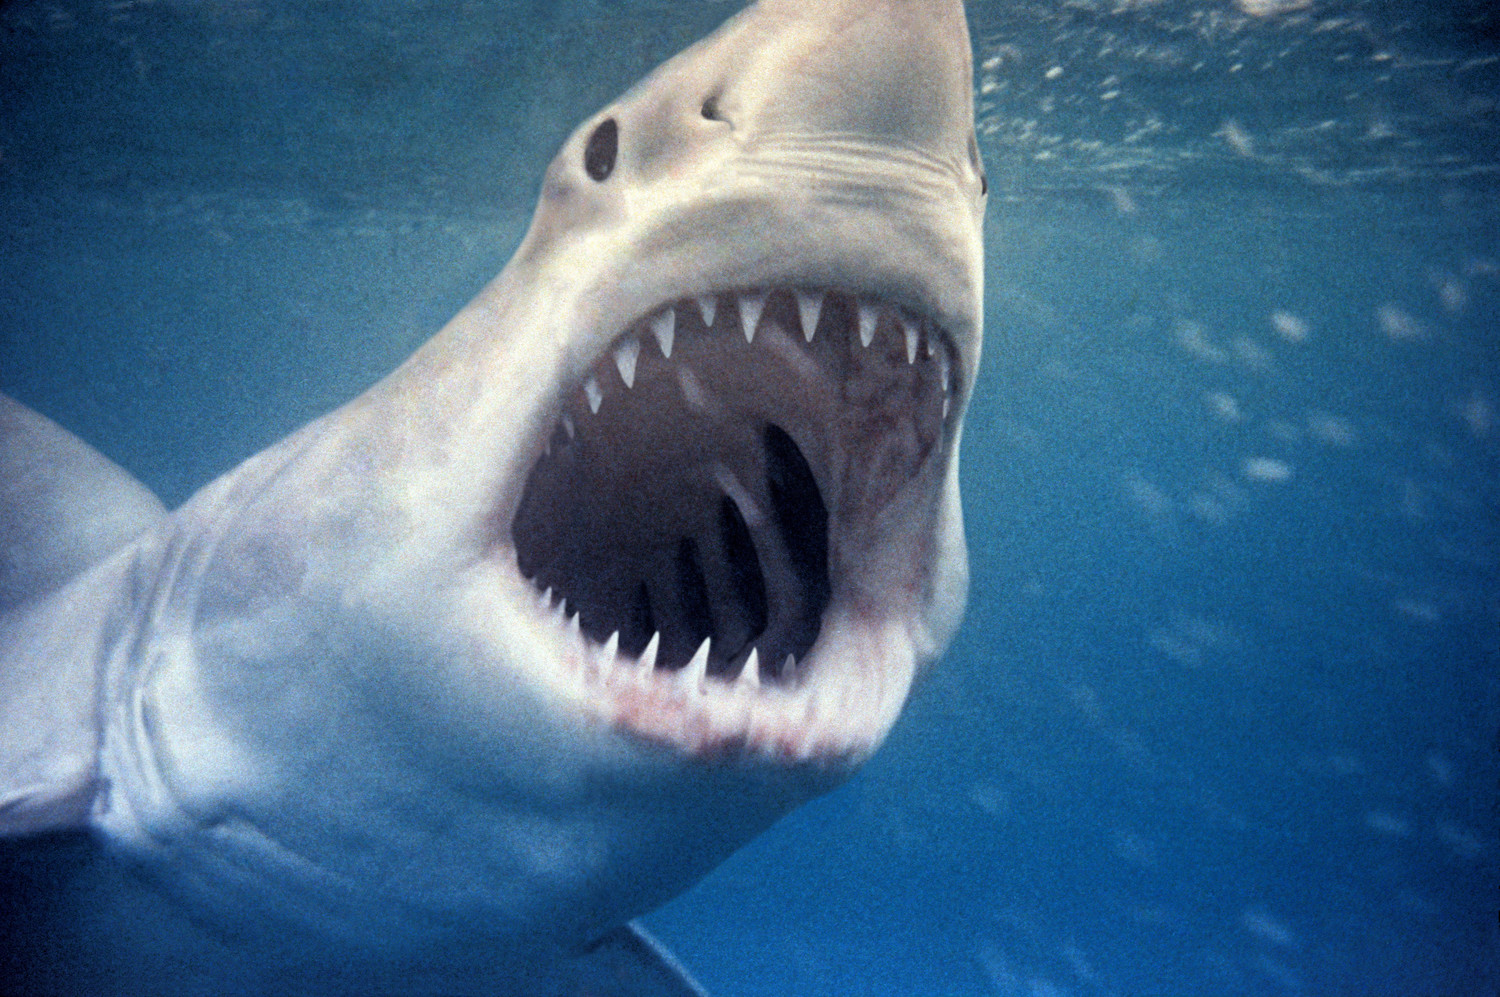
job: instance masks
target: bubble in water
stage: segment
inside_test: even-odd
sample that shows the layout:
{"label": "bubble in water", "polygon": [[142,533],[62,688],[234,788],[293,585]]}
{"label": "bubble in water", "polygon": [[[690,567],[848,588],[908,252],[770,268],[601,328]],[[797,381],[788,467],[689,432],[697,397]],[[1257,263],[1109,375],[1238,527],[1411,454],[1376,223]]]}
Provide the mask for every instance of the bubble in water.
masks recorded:
{"label": "bubble in water", "polygon": [[1237,0],[1237,6],[1246,14],[1258,17],[1269,17],[1284,14],[1310,6],[1311,0]]}
{"label": "bubble in water", "polygon": [[1287,482],[1292,476],[1292,467],[1284,461],[1266,457],[1245,458],[1241,466],[1243,476],[1248,480],[1275,483]]}
{"label": "bubble in water", "polygon": [[1305,320],[1287,311],[1278,309],[1271,314],[1270,318],[1271,324],[1276,333],[1286,340],[1292,342],[1301,342],[1307,340],[1309,333],[1309,326]]}
{"label": "bubble in water", "polygon": [[1393,341],[1407,341],[1420,338],[1424,335],[1424,330],[1420,322],[1404,310],[1392,303],[1387,303],[1378,308],[1376,314],[1377,322],[1382,332]]}

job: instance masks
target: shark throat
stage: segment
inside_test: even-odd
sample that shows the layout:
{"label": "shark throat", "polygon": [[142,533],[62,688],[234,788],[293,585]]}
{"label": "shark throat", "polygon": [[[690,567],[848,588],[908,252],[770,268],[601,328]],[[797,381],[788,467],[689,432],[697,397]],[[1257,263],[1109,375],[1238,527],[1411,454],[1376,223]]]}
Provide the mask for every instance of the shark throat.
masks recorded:
{"label": "shark throat", "polygon": [[541,606],[565,628],[576,628],[604,668],[621,668],[637,678],[693,675],[703,687],[796,689],[830,656],[815,655],[831,607],[858,605],[873,615],[914,603],[924,560],[911,538],[930,533],[955,382],[953,345],[935,323],[894,304],[836,289],[775,287],[716,293],[670,302],[628,326],[570,392],[544,452],[530,470],[511,532],[519,569],[538,594]]}

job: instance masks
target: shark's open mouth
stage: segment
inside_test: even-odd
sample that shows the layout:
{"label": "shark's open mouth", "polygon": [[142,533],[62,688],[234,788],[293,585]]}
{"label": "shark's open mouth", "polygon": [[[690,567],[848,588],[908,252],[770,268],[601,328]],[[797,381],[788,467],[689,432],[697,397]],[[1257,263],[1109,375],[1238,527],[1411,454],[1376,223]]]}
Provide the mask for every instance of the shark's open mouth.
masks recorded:
{"label": "shark's open mouth", "polygon": [[[562,412],[546,451],[531,469],[511,531],[520,571],[535,587],[540,607],[566,630],[577,627],[593,673],[630,681],[636,692],[689,686],[716,697],[794,691],[839,669],[827,633],[832,617],[866,623],[856,656],[898,657],[909,672],[911,649],[870,645],[895,642],[923,598],[954,378],[953,346],[934,324],[895,305],[838,291],[772,289],[705,296],[671,303],[629,327],[597,363]],[[867,661],[838,681],[880,684],[880,668]]]}

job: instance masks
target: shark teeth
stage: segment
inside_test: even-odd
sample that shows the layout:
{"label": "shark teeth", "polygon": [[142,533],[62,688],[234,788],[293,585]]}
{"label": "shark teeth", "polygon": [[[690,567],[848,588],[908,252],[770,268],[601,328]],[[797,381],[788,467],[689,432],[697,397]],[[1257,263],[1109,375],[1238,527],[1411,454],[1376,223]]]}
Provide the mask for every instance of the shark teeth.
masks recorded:
{"label": "shark teeth", "polygon": [[758,649],[753,646],[740,672],[740,681],[748,687],[755,688],[760,686],[760,675]]}
{"label": "shark teeth", "polygon": [[650,324],[651,330],[657,339],[664,358],[670,358],[675,338],[675,312],[673,308],[668,307],[651,319]]}
{"label": "shark teeth", "polygon": [[613,352],[614,359],[622,380],[627,388],[633,387],[636,366],[641,346],[639,339],[632,337],[620,343]]}
{"label": "shark teeth", "polygon": [[813,293],[798,291],[796,297],[799,316],[804,338],[810,344],[814,338],[823,305],[823,295],[819,293]]}
{"label": "shark teeth", "polygon": [[656,631],[652,636],[639,658],[637,663],[638,667],[648,673],[655,668],[661,640],[660,632]]}
{"label": "shark teeth", "polygon": [[[763,323],[773,323],[790,336],[799,333],[807,349],[813,347],[829,301],[837,297],[850,316],[841,323],[865,350],[884,350],[886,339],[891,339],[908,366],[917,366],[919,358],[937,362],[943,370],[943,420],[953,408],[954,387],[950,373],[952,349],[940,349],[942,335],[904,309],[880,301],[823,290],[795,289],[785,292],[766,290],[701,295],[663,306],[622,337],[608,351],[625,389],[634,389],[642,357],[642,342],[648,335],[656,340],[662,359],[670,361],[684,327],[698,330],[700,334],[713,334],[721,297],[726,297],[739,317],[738,325],[747,345],[753,346]],[[608,398],[597,370],[585,379],[581,391],[589,412],[596,416]],[[771,317],[767,310],[779,293],[788,300]],[[573,418],[563,415],[568,440],[576,436]]]}
{"label": "shark teeth", "polygon": [[765,307],[766,296],[763,292],[758,294],[745,294],[740,299],[740,310],[743,332],[747,343],[753,343],[755,332]]}
{"label": "shark teeth", "polygon": [[[628,326],[583,375],[537,459],[511,529],[521,574],[534,586],[538,606],[583,644],[580,657],[605,676],[623,668],[645,689],[665,680],[680,691],[731,687],[760,695],[800,685],[832,596],[831,551],[840,541],[830,513],[842,490],[863,508],[876,509],[921,477],[951,439],[945,427],[956,407],[955,349],[935,324],[900,305],[839,290],[793,287],[695,294],[661,305]],[[565,535],[548,523],[569,522]]]}
{"label": "shark teeth", "polygon": [[706,636],[686,666],[679,674],[679,680],[683,682],[690,688],[701,689],[707,678],[707,668],[712,638]]}
{"label": "shark teeth", "polygon": [[[739,317],[738,327],[747,344],[753,345],[764,322],[775,322],[788,333],[800,333],[805,344],[813,344],[828,302],[836,296],[846,308],[852,308],[853,319],[849,323],[857,333],[858,341],[866,350],[874,346],[885,328],[903,350],[907,364],[915,365],[919,358],[936,359],[942,335],[935,331],[928,333],[929,324],[906,310],[878,300],[814,289],[793,289],[787,292],[760,290],[718,295],[704,294],[662,307],[614,346],[613,351],[623,379],[630,385],[640,351],[639,340],[648,333],[656,339],[663,358],[670,359],[681,332],[686,326],[705,334],[714,330],[721,296],[729,299],[730,306]],[[790,306],[782,305],[771,318],[767,310],[782,293]]]}
{"label": "shark teeth", "polygon": [[[872,748],[898,711],[916,664],[907,596],[932,582],[912,539],[929,529],[962,401],[958,351],[936,322],[899,303],[838,289],[786,286],[690,294],[660,305],[625,326],[565,393],[551,433],[542,440],[510,523],[520,600],[557,663],[552,675],[598,718],[682,750],[773,756],[778,761],[849,757]],[[873,612],[889,589],[890,618]]]}
{"label": "shark teeth", "polygon": [[861,302],[858,307],[858,316],[859,336],[862,345],[867,348],[872,344],[878,321],[878,311],[875,305]]}
{"label": "shark teeth", "polygon": [[555,688],[606,725],[702,757],[762,759],[777,765],[817,762],[859,762],[873,750],[901,708],[915,670],[914,647],[900,625],[851,626],[851,616],[834,613],[830,638],[800,663],[795,655],[784,655],[779,668],[770,666],[758,645],[749,647],[734,674],[715,674],[709,670],[714,639],[706,636],[688,661],[674,670],[661,668],[662,632],[656,631],[637,655],[625,650],[618,630],[599,643],[580,630],[578,612],[567,607],[538,605],[542,635],[564,666],[552,674]]}

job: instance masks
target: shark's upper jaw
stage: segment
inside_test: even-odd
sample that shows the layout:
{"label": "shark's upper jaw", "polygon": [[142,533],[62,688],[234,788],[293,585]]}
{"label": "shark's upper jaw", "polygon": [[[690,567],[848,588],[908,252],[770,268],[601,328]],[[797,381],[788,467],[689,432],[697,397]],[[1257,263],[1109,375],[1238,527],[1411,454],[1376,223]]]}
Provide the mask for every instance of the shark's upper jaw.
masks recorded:
{"label": "shark's upper jaw", "polygon": [[740,753],[795,760],[858,760],[878,745],[901,707],[920,658],[937,516],[956,415],[957,350],[934,320],[850,289],[809,287],[792,282],[674,299],[627,325],[577,383],[566,386],[554,430],[531,467],[510,532],[518,573],[526,582],[534,632],[561,672],[555,676],[597,719],[692,754]]}

